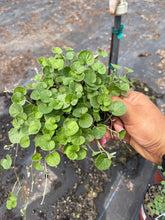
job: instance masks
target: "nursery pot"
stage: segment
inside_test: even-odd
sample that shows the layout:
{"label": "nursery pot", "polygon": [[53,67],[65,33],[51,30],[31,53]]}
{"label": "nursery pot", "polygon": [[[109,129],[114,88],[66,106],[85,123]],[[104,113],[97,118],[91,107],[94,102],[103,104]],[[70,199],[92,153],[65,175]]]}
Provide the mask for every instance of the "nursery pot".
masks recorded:
{"label": "nursery pot", "polygon": [[154,186],[155,185],[160,185],[160,183],[155,183],[151,185],[149,184],[146,190],[145,191],[143,198],[143,200],[140,208],[139,215],[139,220],[152,220],[154,219],[150,217],[147,212],[144,206],[145,198],[145,196],[150,187]]}
{"label": "nursery pot", "polygon": [[165,180],[165,176],[164,176],[162,171],[161,170],[157,168],[154,176],[153,181],[155,183],[159,183],[164,180]]}

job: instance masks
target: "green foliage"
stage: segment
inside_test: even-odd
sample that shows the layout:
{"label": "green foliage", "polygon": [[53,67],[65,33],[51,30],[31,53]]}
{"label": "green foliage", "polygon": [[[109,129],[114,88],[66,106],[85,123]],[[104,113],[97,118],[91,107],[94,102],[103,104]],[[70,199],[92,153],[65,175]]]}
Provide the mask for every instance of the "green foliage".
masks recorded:
{"label": "green foliage", "polygon": [[7,153],[6,158],[7,159],[1,159],[1,166],[5,169],[10,169],[10,168],[12,164],[12,159],[11,158]]}
{"label": "green foliage", "polygon": [[[9,113],[13,118],[13,127],[9,132],[9,138],[12,144],[19,144],[22,148],[26,148],[30,147],[30,143],[34,142],[36,149],[31,159],[34,168],[38,170],[43,170],[42,162],[52,167],[57,166],[60,162],[60,155],[57,150],[62,151],[70,160],[81,160],[86,157],[87,151],[92,150],[92,156],[98,169],[104,170],[110,167],[114,153],[109,153],[98,143],[98,151],[94,152],[88,144],[95,139],[99,140],[105,135],[107,128],[105,121],[110,120],[113,115],[120,116],[125,113],[126,107],[124,103],[120,101],[111,102],[111,96],[118,96],[122,95],[127,96],[127,92],[130,88],[130,83],[127,76],[132,70],[126,68],[126,73],[123,75],[117,75],[116,71],[121,66],[113,65],[114,69],[111,75],[107,74],[106,66],[98,60],[100,56],[106,57],[107,53],[103,52],[99,49],[97,55],[93,55],[92,51],[84,50],[76,54],[71,47],[67,47],[64,52],[60,47],[55,47],[52,51],[55,56],[48,58],[39,57],[38,61],[42,68],[42,74],[37,73],[34,78],[34,83],[26,85],[31,90],[30,95],[24,87],[15,87],[12,98],[12,104],[9,109]],[[4,169],[8,169],[11,165],[11,158],[7,154],[6,159],[1,159],[1,164]],[[16,205],[15,197],[11,193],[7,206],[10,209]],[[118,133],[120,139],[124,139],[125,130]],[[45,158],[41,156],[42,151],[46,152]]]}
{"label": "green foliage", "polygon": [[15,196],[11,191],[9,194],[9,201],[8,199],[6,203],[7,209],[9,209],[10,210],[16,207],[17,205],[17,196]]}
{"label": "green foliage", "polygon": [[164,213],[165,213],[165,181],[161,181],[161,183],[158,187],[158,192],[157,192],[155,197],[154,197],[153,201],[148,204],[149,208],[150,206],[151,213],[148,214],[152,214],[150,215],[154,214],[158,216]]}
{"label": "green foliage", "polygon": [[105,170],[109,168],[111,164],[111,160],[108,158],[105,157],[107,156],[103,153],[104,154],[100,154],[96,159],[95,162],[95,166],[100,170]]}

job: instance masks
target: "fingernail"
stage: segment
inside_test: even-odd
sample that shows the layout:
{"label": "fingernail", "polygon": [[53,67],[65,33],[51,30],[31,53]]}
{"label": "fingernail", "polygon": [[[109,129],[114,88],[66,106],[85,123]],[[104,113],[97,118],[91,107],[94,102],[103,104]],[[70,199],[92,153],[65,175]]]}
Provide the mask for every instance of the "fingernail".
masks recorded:
{"label": "fingernail", "polygon": [[106,139],[105,135],[104,135],[101,140],[101,144],[105,149],[105,145],[107,141],[106,140]]}
{"label": "fingernail", "polygon": [[119,126],[119,131],[125,130],[124,129],[120,124]]}

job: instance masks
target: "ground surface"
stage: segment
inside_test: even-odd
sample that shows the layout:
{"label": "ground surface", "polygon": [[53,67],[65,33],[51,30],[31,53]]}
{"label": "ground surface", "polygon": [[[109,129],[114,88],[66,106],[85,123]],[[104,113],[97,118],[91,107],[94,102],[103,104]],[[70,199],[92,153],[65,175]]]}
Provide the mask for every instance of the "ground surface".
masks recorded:
{"label": "ground surface", "polygon": [[[17,85],[26,85],[35,73],[34,67],[38,67],[37,59],[41,56],[48,57],[51,53],[51,49],[56,46],[64,47],[68,46],[72,47],[77,51],[84,49],[89,49],[95,52],[100,48],[108,52],[110,48],[111,28],[113,25],[113,16],[110,16],[108,6],[108,0],[53,0],[1,0],[0,5],[0,123],[0,136],[1,154],[3,158],[6,152],[3,148],[4,144],[8,144],[7,133],[11,126],[11,118],[8,116],[9,98],[3,90],[11,90]],[[138,209],[145,187],[151,176],[150,172],[153,171],[153,165],[143,160],[134,152],[129,153],[129,149],[120,151],[118,164],[119,166],[104,173],[97,171],[92,165],[91,161],[84,161],[80,163],[73,163],[68,161],[64,158],[66,162],[62,164],[60,168],[49,169],[48,187],[44,204],[40,207],[45,180],[45,175],[35,172],[35,183],[33,193],[29,192],[31,180],[24,183],[24,188],[31,196],[27,212],[27,220],[34,220],[72,219],[93,220],[130,220],[134,218],[136,209]],[[122,17],[122,23],[124,24],[123,39],[120,43],[119,64],[134,69],[135,73],[131,76],[147,84],[141,91],[148,92],[148,87],[152,89],[154,97],[156,97],[159,108],[165,113],[164,95],[165,87],[165,21],[164,17],[165,5],[165,0],[148,0],[144,1],[136,0],[130,0],[128,14]],[[9,212],[5,207],[5,203],[8,195],[16,179],[12,169],[10,172],[0,172],[0,219],[7,220],[15,220],[22,219],[18,209]],[[27,169],[22,167],[23,164],[29,165],[29,158],[33,149],[33,145],[31,149],[25,152],[19,151],[17,163],[17,172],[22,180],[27,176]],[[25,205],[24,198],[20,195],[19,204],[19,208]],[[122,143],[117,143],[117,149],[123,149]],[[108,64],[108,57],[105,63]],[[12,149],[9,153],[13,154]]]}

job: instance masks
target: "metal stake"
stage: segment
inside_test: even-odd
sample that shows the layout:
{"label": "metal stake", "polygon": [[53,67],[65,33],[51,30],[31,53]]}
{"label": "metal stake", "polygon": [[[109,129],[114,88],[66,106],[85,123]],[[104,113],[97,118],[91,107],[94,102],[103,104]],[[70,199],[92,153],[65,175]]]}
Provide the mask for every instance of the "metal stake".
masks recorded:
{"label": "metal stake", "polygon": [[[120,38],[119,40],[118,37],[118,36],[112,32],[111,46],[110,51],[109,62],[109,66],[112,62],[112,64],[117,64],[118,62],[119,45]],[[114,23],[114,28],[113,26],[114,31],[118,31],[120,29],[121,21],[121,16],[115,16]],[[110,69],[109,67],[109,73],[107,74],[110,74]]]}

